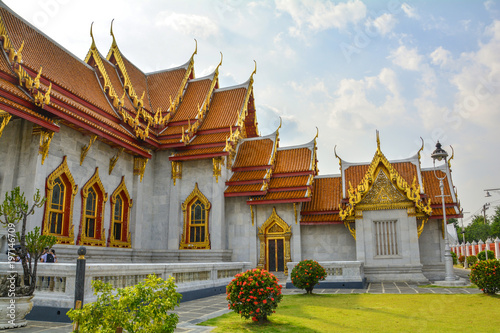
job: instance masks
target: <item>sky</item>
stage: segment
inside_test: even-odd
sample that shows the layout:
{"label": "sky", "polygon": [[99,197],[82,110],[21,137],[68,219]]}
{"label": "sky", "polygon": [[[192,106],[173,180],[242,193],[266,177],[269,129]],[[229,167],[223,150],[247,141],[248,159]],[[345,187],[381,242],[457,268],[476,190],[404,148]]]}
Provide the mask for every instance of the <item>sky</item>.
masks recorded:
{"label": "sky", "polygon": [[91,46],[90,29],[92,21],[96,46],[106,56],[111,44],[110,25],[114,18],[113,31],[121,52],[145,73],[174,67],[187,63],[195,48],[195,38],[199,44],[195,60],[196,78],[212,73],[223,55],[220,71],[220,87],[227,87],[247,81],[257,62],[254,91],[260,134],[265,135],[277,130],[281,116],[280,146],[298,145],[311,141],[319,129],[318,154],[320,175],[339,174],[339,164],[334,154],[334,146],[341,159],[350,162],[370,162],[376,150],[376,130],[380,131],[381,150],[390,161],[414,156],[421,147],[421,137],[425,143],[421,161],[423,168],[432,167],[431,154],[438,139],[451,156],[453,146],[452,175],[465,216],[463,221],[468,224],[474,214],[481,214],[482,205],[490,201],[489,215],[494,214],[494,207],[500,205],[500,191],[491,191],[491,197],[486,199],[484,189],[500,188],[500,1],[396,1],[340,1],[306,0],[245,1],[241,0],[179,1],[144,0],[82,1],[58,0],[3,0],[9,7],[82,60]]}

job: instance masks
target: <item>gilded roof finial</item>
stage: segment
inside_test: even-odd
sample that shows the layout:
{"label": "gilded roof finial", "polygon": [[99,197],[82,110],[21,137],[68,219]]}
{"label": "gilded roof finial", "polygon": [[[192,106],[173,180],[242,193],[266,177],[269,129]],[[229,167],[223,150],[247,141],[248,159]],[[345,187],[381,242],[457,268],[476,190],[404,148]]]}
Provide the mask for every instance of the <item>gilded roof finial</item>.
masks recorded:
{"label": "gilded roof finial", "polygon": [[379,132],[380,131],[376,130],[376,134],[377,148],[377,152],[381,153],[380,144]]}
{"label": "gilded roof finial", "polygon": [[253,75],[256,74],[257,69],[257,65],[255,60],[254,59],[254,63],[255,65],[254,70],[251,75],[250,77],[250,81],[253,82]]}
{"label": "gilded roof finial", "polygon": [[421,148],[419,150],[417,154],[418,154],[418,158],[420,161],[421,155],[419,154],[423,151],[424,147],[424,141],[422,137],[420,137],[420,138],[422,142]]}
{"label": "gilded roof finial", "polygon": [[93,50],[97,49],[96,48],[95,42],[92,29],[93,27],[93,23],[95,22],[92,22],[91,25],[90,31],[90,35],[92,39],[91,49]]}
{"label": "gilded roof finial", "polygon": [[112,19],[110,31],[110,34],[113,38],[112,46],[110,47],[115,48],[117,47],[117,45],[113,31],[113,25],[114,19]]}
{"label": "gilded roof finial", "polygon": [[279,120],[280,118],[280,124],[277,130],[279,130],[282,126],[282,119],[280,115]]}
{"label": "gilded roof finial", "polygon": [[222,52],[220,52],[221,56],[221,58],[220,62],[217,66],[215,72],[216,70],[217,75],[218,74],[218,70],[221,65],[223,60],[223,56]]}
{"label": "gilded roof finial", "polygon": [[334,152],[335,156],[339,161],[339,165],[341,168],[342,164],[342,160],[338,155],[336,152],[336,146],[338,145],[335,145],[334,148]]}
{"label": "gilded roof finial", "polygon": [[452,146],[450,144],[450,147],[452,151],[452,155],[448,160],[448,166],[451,172],[451,161],[454,157],[454,150]]}
{"label": "gilded roof finial", "polygon": [[316,127],[317,133],[314,139],[314,143],[316,147],[317,142],[318,141],[316,141],[319,135],[319,131],[318,127]]}
{"label": "gilded roof finial", "polygon": [[195,54],[196,56],[197,52],[197,40],[195,39],[194,38],[195,42],[195,49],[193,53],[191,58],[193,58]]}

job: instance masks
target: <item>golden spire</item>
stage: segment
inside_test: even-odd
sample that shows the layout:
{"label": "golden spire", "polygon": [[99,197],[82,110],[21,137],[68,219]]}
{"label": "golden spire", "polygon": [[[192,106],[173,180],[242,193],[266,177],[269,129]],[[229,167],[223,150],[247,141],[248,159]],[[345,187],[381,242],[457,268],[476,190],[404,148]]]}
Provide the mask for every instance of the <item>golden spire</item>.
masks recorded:
{"label": "golden spire", "polygon": [[417,154],[418,154],[418,158],[420,162],[421,155],[419,154],[423,151],[424,147],[424,141],[422,137],[420,137],[422,144],[420,149],[419,150]]}
{"label": "golden spire", "polygon": [[196,56],[197,52],[197,40],[195,39],[194,38],[195,42],[195,49],[191,57],[192,60],[194,57],[195,54]]}
{"label": "golden spire", "polygon": [[314,143],[316,147],[317,142],[318,141],[316,141],[319,135],[319,131],[318,127],[316,127],[317,131],[317,133],[315,137],[314,138]]}
{"label": "golden spire", "polygon": [[110,31],[110,34],[113,38],[112,46],[110,47],[115,48],[117,47],[117,45],[113,31],[113,25],[114,19],[112,19]]}
{"label": "golden spire", "polygon": [[334,152],[335,156],[339,161],[340,170],[342,167],[342,160],[338,155],[336,152],[336,146],[338,145],[335,145],[334,148]]}
{"label": "golden spire", "polygon": [[450,147],[452,151],[452,155],[449,159],[448,162],[448,166],[451,172],[451,161],[454,157],[454,150],[452,146],[450,144]]}
{"label": "golden spire", "polygon": [[380,144],[379,132],[380,131],[376,130],[376,134],[377,148],[377,153],[381,153]]}
{"label": "golden spire", "polygon": [[93,23],[95,22],[92,22],[91,25],[90,31],[90,35],[92,39],[91,49],[93,50],[97,49],[96,48],[95,42],[92,29],[93,27]]}
{"label": "golden spire", "polygon": [[220,62],[217,66],[215,71],[216,73],[217,75],[218,73],[219,68],[221,65],[223,60],[223,56],[222,52],[220,52],[221,56],[221,58]]}
{"label": "golden spire", "polygon": [[254,70],[251,75],[250,78],[250,82],[254,83],[253,82],[253,75],[256,74],[257,69],[257,65],[255,60],[254,59],[254,63],[255,65]]}

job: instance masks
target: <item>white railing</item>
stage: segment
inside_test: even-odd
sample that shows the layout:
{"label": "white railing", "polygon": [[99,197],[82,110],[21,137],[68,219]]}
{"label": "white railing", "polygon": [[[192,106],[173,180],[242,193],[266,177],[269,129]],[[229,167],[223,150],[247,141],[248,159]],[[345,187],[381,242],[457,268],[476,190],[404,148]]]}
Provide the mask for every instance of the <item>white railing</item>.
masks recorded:
{"label": "white railing", "polygon": [[[237,273],[245,271],[253,267],[250,262],[223,262],[219,263],[183,263],[161,264],[148,263],[144,264],[86,264],[85,281],[85,290],[84,303],[93,302],[96,298],[91,287],[91,281],[100,280],[110,283],[116,288],[121,288],[134,285],[141,281],[149,274],[154,274],[167,280],[171,276],[175,278],[178,292],[186,292],[227,285]],[[33,300],[35,305],[68,308],[73,308],[75,287],[76,264],[54,263],[39,263],[37,273],[37,286]],[[12,270],[22,275],[22,267],[20,263],[14,263],[14,269],[9,268],[9,263],[0,263],[0,276],[9,275]]]}
{"label": "white railing", "polygon": [[[319,261],[318,263],[325,269],[327,275],[324,281],[321,281],[322,283],[327,282],[364,282],[364,269],[363,262],[359,261]],[[287,283],[291,283],[290,275],[293,269],[299,262],[290,262],[287,263],[289,274],[287,279]]]}

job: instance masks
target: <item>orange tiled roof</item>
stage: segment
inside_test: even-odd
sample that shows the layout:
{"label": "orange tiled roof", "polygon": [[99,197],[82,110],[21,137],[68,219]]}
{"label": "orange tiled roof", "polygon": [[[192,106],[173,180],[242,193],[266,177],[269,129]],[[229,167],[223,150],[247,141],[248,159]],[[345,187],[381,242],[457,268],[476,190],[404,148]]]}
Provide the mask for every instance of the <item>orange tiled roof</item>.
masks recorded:
{"label": "orange tiled roof", "polygon": [[176,125],[167,127],[167,129],[160,133],[163,136],[178,134],[182,134],[182,128],[183,126],[186,131],[188,125],[187,124],[185,125]]}
{"label": "orange tiled roof", "polygon": [[147,75],[146,78],[153,114],[161,107],[163,112],[167,111],[170,106],[170,97],[174,100],[177,95],[186,72],[186,68],[181,68],[153,73]]}
{"label": "orange tiled roof", "polygon": [[[459,215],[459,211],[457,214],[457,211],[455,207],[447,207],[446,210],[447,219],[452,216],[454,216]],[[434,208],[433,207],[431,216],[437,216],[442,217],[443,213],[443,212],[442,208]]]}
{"label": "orange tiled roof", "polygon": [[263,180],[267,172],[266,170],[254,170],[252,171],[251,171],[234,172],[229,181],[230,182],[242,181],[257,180]]}
{"label": "orange tiled roof", "polygon": [[0,88],[26,101],[32,101],[31,97],[30,97],[23,91],[17,86],[8,81],[7,81],[2,78],[0,78]]}
{"label": "orange tiled roof", "polygon": [[179,143],[181,142],[181,138],[173,138],[171,139],[165,139],[159,140],[159,143],[162,144],[166,144]]}
{"label": "orange tiled roof", "polygon": [[252,201],[275,200],[284,200],[299,199],[303,199],[307,198],[306,193],[307,195],[307,190],[301,190],[297,191],[289,191],[273,192],[269,192],[265,195],[261,197],[253,197]]}
{"label": "orange tiled roof", "polygon": [[201,108],[208,93],[212,82],[210,79],[203,79],[201,80],[189,81],[183,98],[174,115],[171,120],[172,122],[179,121],[184,121],[189,119],[193,122],[198,112],[198,106]]}
{"label": "orange tiled roof", "polygon": [[[315,214],[313,215],[307,215],[301,216],[301,218],[300,222],[304,224],[311,224],[330,223],[334,223],[343,222],[338,214]],[[308,203],[310,202],[306,202],[306,204]]]}
{"label": "orange tiled roof", "polygon": [[0,71],[1,71],[10,75],[14,75],[13,74],[11,67],[11,66],[8,61],[4,52],[2,52],[2,53],[0,56]]}
{"label": "orange tiled roof", "polygon": [[133,88],[139,99],[142,97],[143,92],[145,92],[143,101],[144,103],[144,109],[152,111],[150,102],[146,76],[142,71],[133,64],[121,53],[121,57]]}
{"label": "orange tiled roof", "polygon": [[364,165],[353,165],[348,167],[344,172],[344,176],[346,189],[349,187],[349,181],[353,187],[356,187],[361,182],[367,171],[369,167],[369,163]]}
{"label": "orange tiled roof", "polygon": [[202,144],[219,143],[223,143],[227,140],[226,139],[230,134],[229,130],[228,132],[224,132],[208,134],[197,135],[189,144],[190,146],[195,145]]}
{"label": "orange tiled roof", "polygon": [[175,154],[175,157],[185,156],[200,155],[206,154],[219,153],[223,152],[223,151],[225,147],[221,146],[222,147],[216,147],[204,148],[194,149],[184,150],[180,151]]}
{"label": "orange tiled roof", "polygon": [[247,89],[243,88],[239,88],[235,89],[230,89],[219,91],[215,91],[209,110],[203,123],[199,130],[205,130],[222,128],[226,128],[235,125],[239,115],[240,110],[242,109],[244,100],[246,95]]}
{"label": "orange tiled roof", "polygon": [[405,181],[410,185],[412,185],[414,178],[415,178],[418,185],[417,169],[416,165],[410,162],[394,162],[396,163],[391,163],[391,164]]}
{"label": "orange tiled roof", "polygon": [[[441,197],[436,197],[441,195],[441,191],[439,185],[439,180],[434,176],[434,171],[430,170],[422,170],[422,177],[424,185],[424,191],[428,196],[431,201],[431,205],[438,204],[443,203]],[[453,203],[453,199],[450,195],[450,188],[448,185],[448,177],[444,181],[444,185],[445,203],[448,204]],[[436,173],[438,177],[444,177],[444,172],[437,170]]]}
{"label": "orange tiled roof", "polygon": [[274,145],[273,140],[265,138],[267,139],[261,139],[244,141],[238,148],[236,159],[233,165],[233,169],[236,168],[246,167],[261,166],[268,165],[271,158]]}
{"label": "orange tiled roof", "polygon": [[338,210],[342,196],[341,181],[342,183],[341,177],[316,177],[313,182],[312,199],[310,202],[306,202],[302,207],[302,213],[307,212],[312,212],[331,211]]}
{"label": "orange tiled roof", "polygon": [[280,188],[295,187],[307,186],[309,184],[307,184],[310,176],[306,175],[304,176],[282,177],[272,177],[270,181],[269,188],[272,189]]}
{"label": "orange tiled roof", "polygon": [[18,49],[24,40],[24,48],[22,52],[23,58],[23,65],[36,72],[43,66],[42,76],[108,113],[109,114],[115,116],[113,111],[100,86],[93,69],[61,47],[56,44],[47,37],[18,18],[5,8],[0,8],[0,15],[2,16],[11,40],[15,48]]}
{"label": "orange tiled roof", "polygon": [[225,189],[225,193],[233,193],[252,192],[256,192],[261,191],[261,189],[263,185],[261,182],[260,184],[256,184],[238,185],[234,185],[228,186],[226,190]]}
{"label": "orange tiled roof", "polygon": [[311,159],[312,151],[307,148],[299,148],[295,149],[288,149],[282,150],[278,149],[277,153],[276,162],[274,173],[284,173],[295,172],[310,171],[311,165]]}

